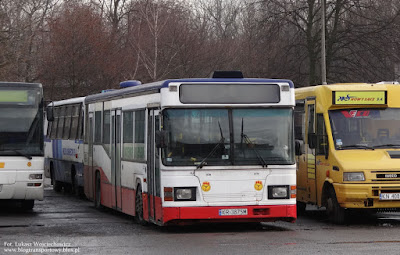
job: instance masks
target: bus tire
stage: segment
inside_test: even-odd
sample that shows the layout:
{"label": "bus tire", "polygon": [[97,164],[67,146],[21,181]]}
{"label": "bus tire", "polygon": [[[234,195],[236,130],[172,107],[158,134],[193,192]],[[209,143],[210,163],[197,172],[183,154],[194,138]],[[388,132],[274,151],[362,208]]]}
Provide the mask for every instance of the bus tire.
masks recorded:
{"label": "bus tire", "polygon": [[77,196],[80,197],[82,196],[82,193],[80,188],[76,179],[76,172],[74,167],[72,167],[71,172],[71,190],[72,194]]}
{"label": "bus tire", "polygon": [[54,172],[55,171],[51,170],[51,175],[53,187],[53,190],[56,192],[61,192],[62,188],[62,186],[61,182],[57,181],[56,181]]}
{"label": "bus tire", "polygon": [[135,220],[138,224],[142,225],[146,225],[148,223],[144,220],[143,215],[143,203],[142,194],[142,190],[140,185],[139,184],[136,191],[135,202]]}
{"label": "bus tire", "polygon": [[326,206],[326,210],[328,217],[328,218],[332,223],[337,224],[343,224],[345,221],[345,209],[341,207],[340,206],[337,200],[337,198],[333,187],[330,187],[328,190]]}
{"label": "bus tire", "polygon": [[101,203],[101,180],[99,172],[96,172],[95,191],[94,204],[96,209],[102,209],[103,207]]}
{"label": "bus tire", "polygon": [[23,203],[22,204],[21,206],[23,210],[32,210],[34,206],[34,200],[25,200],[21,202]]}

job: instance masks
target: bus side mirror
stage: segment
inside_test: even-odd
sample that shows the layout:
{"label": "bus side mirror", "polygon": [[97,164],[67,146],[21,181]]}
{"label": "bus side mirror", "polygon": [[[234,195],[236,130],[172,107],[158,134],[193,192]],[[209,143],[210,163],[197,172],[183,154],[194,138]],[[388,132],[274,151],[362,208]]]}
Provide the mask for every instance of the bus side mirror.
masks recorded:
{"label": "bus side mirror", "polygon": [[316,148],[317,138],[315,133],[309,133],[308,136],[308,142],[309,148],[314,149]]}
{"label": "bus side mirror", "polygon": [[54,115],[53,108],[52,106],[48,106],[46,109],[46,115],[47,121],[54,121]]}
{"label": "bus side mirror", "polygon": [[157,148],[165,148],[167,147],[166,143],[167,137],[167,133],[163,130],[159,131],[156,131],[155,136],[155,143]]}

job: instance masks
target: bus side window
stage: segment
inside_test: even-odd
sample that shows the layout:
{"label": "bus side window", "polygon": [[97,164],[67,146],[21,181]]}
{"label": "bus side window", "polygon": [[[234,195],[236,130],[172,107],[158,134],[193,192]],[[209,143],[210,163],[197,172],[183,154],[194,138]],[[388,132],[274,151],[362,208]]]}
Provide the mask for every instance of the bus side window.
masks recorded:
{"label": "bus side window", "polygon": [[54,108],[54,120],[52,122],[52,127],[50,131],[50,137],[51,139],[55,139],[56,137],[58,126],[59,112],[59,108]]}
{"label": "bus side window", "polygon": [[144,160],[145,158],[145,110],[137,110],[139,111],[135,111],[134,122],[134,160]]}
{"label": "bus side window", "polygon": [[65,109],[65,117],[63,133],[63,139],[68,139],[70,138],[71,126],[72,111],[72,107],[71,105],[67,105]]}
{"label": "bus side window", "polygon": [[75,140],[73,139],[78,139],[78,128],[80,105],[73,105],[72,108],[72,115],[71,126],[70,139]]}
{"label": "bus side window", "polygon": [[57,133],[56,138],[58,139],[62,139],[63,135],[64,124],[65,116],[65,107],[63,106],[59,108],[58,113],[58,120]]}
{"label": "bus side window", "polygon": [[102,112],[100,111],[96,111],[95,114],[95,118],[94,122],[95,126],[94,131],[94,144],[101,144],[101,140],[102,134],[101,135],[102,125],[102,119],[101,121],[102,116]]}

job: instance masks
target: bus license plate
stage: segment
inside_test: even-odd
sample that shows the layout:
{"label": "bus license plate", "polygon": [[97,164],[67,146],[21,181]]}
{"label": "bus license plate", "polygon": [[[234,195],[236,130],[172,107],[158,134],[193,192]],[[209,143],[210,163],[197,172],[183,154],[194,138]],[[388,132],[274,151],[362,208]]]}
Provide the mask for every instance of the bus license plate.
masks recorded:
{"label": "bus license plate", "polygon": [[400,193],[381,193],[380,196],[380,200],[400,200]]}
{"label": "bus license plate", "polygon": [[248,215],[248,213],[247,209],[220,209],[219,211],[219,215],[222,216],[239,215]]}

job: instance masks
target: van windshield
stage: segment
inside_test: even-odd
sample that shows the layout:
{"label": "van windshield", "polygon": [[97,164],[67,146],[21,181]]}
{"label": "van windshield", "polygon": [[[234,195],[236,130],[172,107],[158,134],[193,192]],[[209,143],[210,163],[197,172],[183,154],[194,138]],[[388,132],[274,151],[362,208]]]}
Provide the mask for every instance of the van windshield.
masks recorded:
{"label": "van windshield", "polygon": [[330,120],[332,129],[332,134],[336,150],[337,149],[367,149],[390,148],[400,148],[400,109],[394,108],[377,109],[375,108],[355,108],[349,109],[333,110],[329,111]]}

